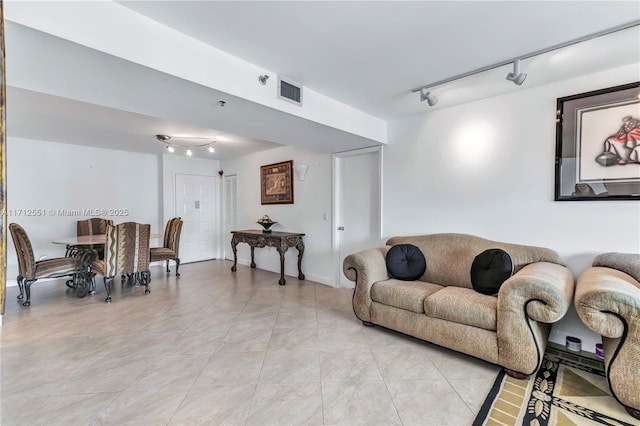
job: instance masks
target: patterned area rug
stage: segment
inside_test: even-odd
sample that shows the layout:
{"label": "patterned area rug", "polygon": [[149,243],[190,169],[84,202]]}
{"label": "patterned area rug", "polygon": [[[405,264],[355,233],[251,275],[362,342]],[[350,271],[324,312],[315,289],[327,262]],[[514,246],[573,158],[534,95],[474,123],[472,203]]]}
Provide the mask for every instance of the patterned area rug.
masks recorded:
{"label": "patterned area rug", "polygon": [[508,376],[502,371],[498,376],[472,426],[488,425],[529,426],[602,425],[625,425],[638,426],[639,422],[626,413],[625,409],[617,402],[611,394],[603,371],[577,364],[561,358],[551,356],[547,354],[535,378],[531,376],[528,380],[519,380]]}

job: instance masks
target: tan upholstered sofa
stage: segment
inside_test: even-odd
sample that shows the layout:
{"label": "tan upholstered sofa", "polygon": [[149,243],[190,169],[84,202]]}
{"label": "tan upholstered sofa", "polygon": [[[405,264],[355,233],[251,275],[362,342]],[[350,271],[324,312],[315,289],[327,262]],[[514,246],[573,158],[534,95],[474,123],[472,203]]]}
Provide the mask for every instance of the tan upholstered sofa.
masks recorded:
{"label": "tan upholstered sofa", "polygon": [[[571,304],[574,291],[573,275],[562,263],[557,253],[544,248],[496,242],[470,235],[448,233],[419,236],[390,238],[384,246],[348,255],[343,262],[343,271],[347,278],[356,283],[353,299],[354,312],[364,325],[376,324],[503,366],[509,375],[522,378],[537,371],[545,351],[551,324],[562,318]],[[513,274],[500,288],[497,296],[480,294],[473,289],[470,277],[470,270],[475,257],[486,249],[500,248],[510,255],[513,265]],[[386,254],[393,245],[409,243],[420,248],[426,260],[426,272],[416,281],[401,281],[389,277],[385,262]]]}
{"label": "tan upholstered sofa", "polygon": [[579,316],[588,328],[602,336],[607,377],[612,393],[619,402],[624,405],[629,413],[640,420],[640,254],[614,253],[605,253],[596,257],[591,267],[582,272],[578,278],[575,297],[575,306]]}

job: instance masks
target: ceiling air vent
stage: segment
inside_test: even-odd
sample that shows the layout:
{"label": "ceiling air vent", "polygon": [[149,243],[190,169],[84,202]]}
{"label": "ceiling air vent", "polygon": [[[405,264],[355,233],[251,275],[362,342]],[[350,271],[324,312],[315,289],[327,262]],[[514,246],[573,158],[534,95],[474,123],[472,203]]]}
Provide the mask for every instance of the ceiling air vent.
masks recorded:
{"label": "ceiling air vent", "polygon": [[290,80],[286,80],[280,77],[278,79],[278,98],[283,99],[296,104],[302,107],[302,86],[295,83]]}

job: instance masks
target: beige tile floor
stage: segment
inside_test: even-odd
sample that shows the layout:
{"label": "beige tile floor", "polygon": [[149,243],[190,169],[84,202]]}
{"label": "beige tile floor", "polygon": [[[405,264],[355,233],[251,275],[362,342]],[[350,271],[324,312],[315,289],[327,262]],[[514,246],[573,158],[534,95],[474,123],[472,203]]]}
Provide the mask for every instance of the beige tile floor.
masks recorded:
{"label": "beige tile floor", "polygon": [[288,277],[286,286],[278,286],[278,274],[241,266],[232,274],[229,262],[220,260],[182,265],[180,279],[165,274],[161,268],[152,268],[151,295],[145,295],[143,289],[116,283],[112,303],[104,303],[105,291],[99,278],[97,294],[79,299],[60,282],[36,283],[32,289],[32,306],[26,309],[16,302],[17,288],[9,288],[1,338],[1,425],[270,425],[275,424],[470,425],[498,371],[498,367],[380,327],[364,328],[351,310],[351,291]]}

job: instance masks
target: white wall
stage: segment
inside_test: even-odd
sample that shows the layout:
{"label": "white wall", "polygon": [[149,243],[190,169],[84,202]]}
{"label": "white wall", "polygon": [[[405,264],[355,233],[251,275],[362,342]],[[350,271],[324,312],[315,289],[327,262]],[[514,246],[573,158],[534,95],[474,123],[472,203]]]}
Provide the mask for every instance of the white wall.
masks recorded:
{"label": "white wall", "polygon": [[[56,238],[76,235],[76,221],[85,219],[89,216],[67,216],[57,210],[110,209],[128,209],[128,216],[101,215],[112,219],[117,223],[133,221],[151,224],[152,233],[163,233],[163,224],[159,221],[160,203],[159,179],[160,173],[159,157],[155,155],[135,153],[11,137],[7,141],[7,201],[8,223],[16,222],[23,226],[31,239],[37,261],[40,256],[55,257],[64,256],[65,246],[50,243]],[[7,273],[8,283],[15,285],[15,278],[18,272],[16,255],[12,240],[8,236],[7,251]],[[27,216],[16,211],[20,209],[43,210],[43,216]]]}
{"label": "white wall", "polygon": [[[336,286],[332,262],[331,229],[331,156],[293,147],[284,147],[223,161],[222,165],[225,175],[237,175],[238,212],[237,229],[262,229],[256,222],[265,214],[278,223],[271,228],[277,231],[306,233],[304,239],[305,249],[302,265],[302,270],[308,280]],[[260,205],[260,166],[293,159],[294,164],[308,164],[309,168],[304,181],[300,181],[294,176],[294,204],[268,205]],[[275,248],[255,249],[255,260],[258,268],[280,273],[279,256]],[[293,248],[288,250],[285,256],[285,275],[297,277],[297,250]],[[238,263],[248,265],[250,261],[250,251],[247,244],[238,244]],[[225,244],[230,241],[232,235],[228,235]],[[323,219],[326,212],[327,221]]]}
{"label": "white wall", "polygon": [[[640,201],[554,202],[555,113],[556,98],[631,82],[639,80],[638,64],[529,89],[525,85],[518,92],[439,110],[390,123],[389,143],[384,149],[384,234],[388,236],[446,232],[468,233],[500,241],[542,246],[557,250],[576,276],[589,265],[596,254],[609,251],[640,252]],[[563,345],[567,334],[583,338],[583,349],[593,352],[599,337],[587,330],[572,309],[568,316],[553,327],[551,339]]]}

